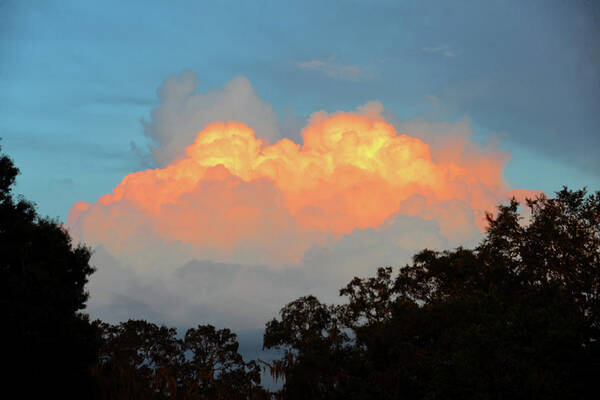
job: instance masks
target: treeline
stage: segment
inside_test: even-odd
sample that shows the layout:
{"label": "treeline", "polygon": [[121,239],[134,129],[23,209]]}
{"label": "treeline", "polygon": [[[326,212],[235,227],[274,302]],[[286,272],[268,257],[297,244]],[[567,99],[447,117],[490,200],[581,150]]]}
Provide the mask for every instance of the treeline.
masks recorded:
{"label": "treeline", "polygon": [[[282,308],[279,316],[266,324],[263,343],[265,349],[279,349],[281,357],[272,361],[244,360],[238,351],[237,336],[229,330],[202,324],[180,336],[174,329],[135,319],[116,325],[90,321],[82,312],[88,296],[84,288],[93,269],[89,266],[90,250],[74,244],[58,222],[39,217],[31,203],[11,195],[11,187],[18,172],[9,158],[0,155],[0,302],[4,324],[2,343],[5,369],[2,386],[21,397],[113,399],[592,399],[599,397],[600,355],[600,194],[564,188],[553,198],[539,197],[526,202],[530,213],[525,221],[515,200],[488,217],[489,229],[477,248],[438,252],[425,250],[414,256],[412,263],[400,269],[380,268],[374,277],[353,280],[339,292],[348,300],[342,305],[326,305],[313,296],[301,297]],[[284,384],[275,394],[261,386],[260,371],[265,370]]]}
{"label": "treeline", "polygon": [[102,338],[97,363],[93,365],[92,374],[96,380],[95,398],[104,399],[270,399],[269,393],[260,386],[260,367],[257,361],[245,362],[238,352],[238,344],[236,335],[227,329],[216,330],[211,324],[188,329],[183,338],[179,338],[175,329],[157,325],[141,320],[130,320],[118,325],[98,323]]}

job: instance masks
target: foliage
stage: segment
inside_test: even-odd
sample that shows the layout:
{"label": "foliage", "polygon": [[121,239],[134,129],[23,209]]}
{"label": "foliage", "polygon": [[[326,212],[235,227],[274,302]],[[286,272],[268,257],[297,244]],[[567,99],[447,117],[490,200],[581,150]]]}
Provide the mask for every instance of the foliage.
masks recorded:
{"label": "foliage", "polygon": [[283,358],[267,365],[275,379],[284,378],[285,382],[283,393],[284,398],[319,398],[327,394],[332,395],[340,390],[336,385],[344,371],[336,367],[343,364],[351,357],[352,349],[346,346],[349,339],[345,332],[341,329],[341,325],[334,307],[322,304],[313,295],[300,298],[284,307],[281,311],[281,321],[274,319],[268,323],[264,336],[264,347],[284,349]]}
{"label": "foliage", "polygon": [[245,362],[238,352],[237,336],[227,329],[217,330],[211,325],[203,325],[188,330],[183,338],[178,338],[176,329],[157,325],[141,320],[131,320],[116,325],[102,324],[104,342],[96,375],[100,382],[100,398],[111,399],[253,399],[266,398],[266,393],[260,386],[260,370],[255,361]]}
{"label": "foliage", "polygon": [[[526,202],[531,212],[528,223],[522,219],[516,200],[499,208],[496,216],[488,215],[489,230],[478,248],[440,252],[425,250],[414,256],[413,263],[399,270],[395,277],[391,268],[380,268],[374,277],[364,279],[354,278],[340,293],[348,298],[348,303],[340,307],[325,306],[313,297],[300,298],[281,310],[281,319],[267,323],[264,341],[265,348],[283,346],[285,356],[271,365],[280,367],[271,371],[287,378],[279,397],[286,398],[427,399],[592,398],[595,377],[600,375],[599,320],[600,257],[600,193],[588,195],[585,190],[573,191],[563,188],[553,200],[542,196]],[[321,391],[298,390],[302,387],[325,388]],[[343,335],[327,335],[332,327]]]}
{"label": "foliage", "polygon": [[48,395],[59,394],[63,398],[73,396],[89,396],[93,389],[89,367],[94,363],[99,342],[97,327],[89,322],[87,315],[81,313],[88,296],[85,289],[88,277],[94,270],[89,264],[90,250],[82,246],[73,246],[70,236],[58,222],[38,215],[33,204],[22,198],[15,199],[11,192],[18,170],[7,156],[0,154],[0,306],[5,325],[2,333],[3,359],[9,367],[9,374],[4,381],[17,387],[23,398],[29,396],[40,390]]}

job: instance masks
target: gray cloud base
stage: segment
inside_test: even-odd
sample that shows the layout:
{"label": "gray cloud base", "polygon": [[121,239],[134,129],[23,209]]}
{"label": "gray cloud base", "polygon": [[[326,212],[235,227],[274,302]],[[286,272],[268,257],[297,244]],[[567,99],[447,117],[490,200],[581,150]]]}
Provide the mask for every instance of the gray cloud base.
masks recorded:
{"label": "gray cloud base", "polygon": [[279,309],[288,302],[302,295],[314,294],[324,301],[339,302],[338,291],[354,276],[369,276],[381,265],[403,266],[418,251],[424,248],[443,249],[476,242],[481,234],[474,228],[469,239],[449,240],[441,234],[437,222],[409,216],[399,215],[389,219],[382,228],[357,230],[329,246],[313,246],[300,263],[276,268],[260,265],[247,265],[192,259],[180,264],[166,262],[168,256],[155,263],[149,261],[143,266],[132,266],[118,260],[101,247],[96,249],[92,261],[98,270],[91,278],[89,286],[91,295],[88,310],[92,316],[113,322],[131,318],[140,318],[181,326],[208,323],[240,330],[262,329],[267,320],[276,316]]}

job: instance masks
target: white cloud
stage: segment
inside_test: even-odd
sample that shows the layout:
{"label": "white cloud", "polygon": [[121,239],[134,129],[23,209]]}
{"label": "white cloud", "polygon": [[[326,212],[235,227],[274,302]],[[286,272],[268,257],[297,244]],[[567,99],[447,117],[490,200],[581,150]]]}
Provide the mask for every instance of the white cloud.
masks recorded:
{"label": "white cloud", "polygon": [[298,62],[298,66],[299,66],[304,69],[312,69],[316,70],[324,67],[328,65],[327,62],[318,60],[312,60],[310,61]]}
{"label": "white cloud", "polygon": [[253,129],[257,135],[273,143],[280,138],[277,116],[271,105],[260,100],[249,81],[244,77],[236,77],[220,88],[213,89],[205,93],[198,93],[198,78],[194,72],[186,71],[166,79],[160,87],[158,93],[160,105],[152,111],[150,121],[144,121],[144,133],[151,141],[151,151],[154,159],[159,166],[163,166],[184,154],[184,149],[191,144],[200,130],[208,123],[216,120],[243,122]]}
{"label": "white cloud", "polygon": [[454,51],[451,50],[449,46],[435,46],[433,47],[424,47],[421,49],[425,52],[432,53],[438,53],[442,54],[447,57],[453,57],[456,55]]}
{"label": "white cloud", "polygon": [[316,59],[297,62],[296,65],[302,69],[309,70],[318,71],[332,78],[336,79],[356,81],[360,78],[365,76],[365,71],[361,68],[355,65],[343,65],[336,62],[336,56],[332,56],[324,60],[320,60]]}

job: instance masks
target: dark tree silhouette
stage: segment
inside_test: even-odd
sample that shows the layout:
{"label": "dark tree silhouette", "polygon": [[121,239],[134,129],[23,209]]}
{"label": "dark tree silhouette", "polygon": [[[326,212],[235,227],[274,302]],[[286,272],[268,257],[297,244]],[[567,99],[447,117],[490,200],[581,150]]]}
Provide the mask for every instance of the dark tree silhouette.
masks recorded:
{"label": "dark tree silhouette", "polygon": [[18,170],[7,156],[0,154],[0,304],[3,320],[2,338],[4,369],[9,371],[3,377],[5,390],[16,389],[19,397],[26,398],[36,393],[43,393],[49,397],[89,397],[93,390],[89,366],[95,361],[99,338],[96,326],[88,321],[88,316],[79,312],[84,308],[88,295],[85,290],[88,277],[94,270],[89,264],[90,252],[86,247],[73,245],[70,236],[58,222],[38,215],[33,204],[22,198],[15,199],[11,192]]}
{"label": "dark tree silhouette", "polygon": [[237,341],[237,336],[228,329],[217,330],[211,325],[201,325],[194,329],[190,329],[186,332],[183,344],[184,351],[191,353],[191,358],[185,371],[184,381],[188,393],[196,398],[225,399],[264,398],[266,393],[260,386],[260,368],[255,361],[245,362],[238,352],[239,345]]}
{"label": "dark tree silhouette", "polygon": [[[573,191],[563,188],[553,200],[542,196],[527,202],[531,212],[528,223],[519,215],[517,201],[500,207],[496,216],[488,215],[489,229],[482,243],[474,250],[460,249],[442,252],[424,250],[415,256],[412,264],[401,269],[395,277],[391,268],[381,268],[375,277],[364,279],[354,278],[341,292],[350,302],[339,308],[326,307],[311,297],[301,298],[284,308],[280,319],[267,323],[264,342],[266,348],[285,346],[284,358],[271,364],[280,368],[271,371],[285,376],[286,382],[280,394],[281,398],[431,399],[435,398],[456,399],[576,399],[597,397],[596,380],[600,376],[599,319],[600,275],[600,192],[588,196],[585,190]],[[329,325],[321,321],[335,321],[337,331],[349,333],[336,348],[348,348],[341,359],[333,348],[306,346],[304,331],[321,341],[327,342]],[[307,394],[297,389],[316,385],[327,389]],[[316,364],[313,359],[328,359]],[[305,312],[315,309],[321,312]]]}
{"label": "dark tree silhouette", "polygon": [[285,380],[285,384],[280,395],[289,399],[315,399],[333,396],[341,391],[338,385],[340,381],[340,375],[344,373],[342,366],[349,364],[352,354],[352,349],[346,345],[349,339],[343,330],[337,315],[335,307],[322,304],[313,296],[304,296],[290,303],[280,311],[281,321],[274,319],[267,324],[264,336],[264,347],[284,350],[282,359],[265,364],[275,378]]}
{"label": "dark tree silhouette", "polygon": [[267,399],[267,393],[260,385],[260,369],[255,361],[245,362],[238,352],[237,336],[227,329],[218,330],[209,324],[188,330],[183,338],[178,338],[176,329],[157,325],[141,320],[130,320],[116,325],[102,324],[104,341],[96,374],[100,383],[99,398],[106,399],[185,399],[189,400],[204,399]]}
{"label": "dark tree silhouette", "polygon": [[183,357],[181,353],[181,343],[176,337],[176,330],[172,328],[160,327],[142,320],[130,320],[117,325],[102,323],[103,339],[96,374],[100,386],[98,397],[104,399],[152,399],[177,398],[178,380],[178,375],[183,363]]}

